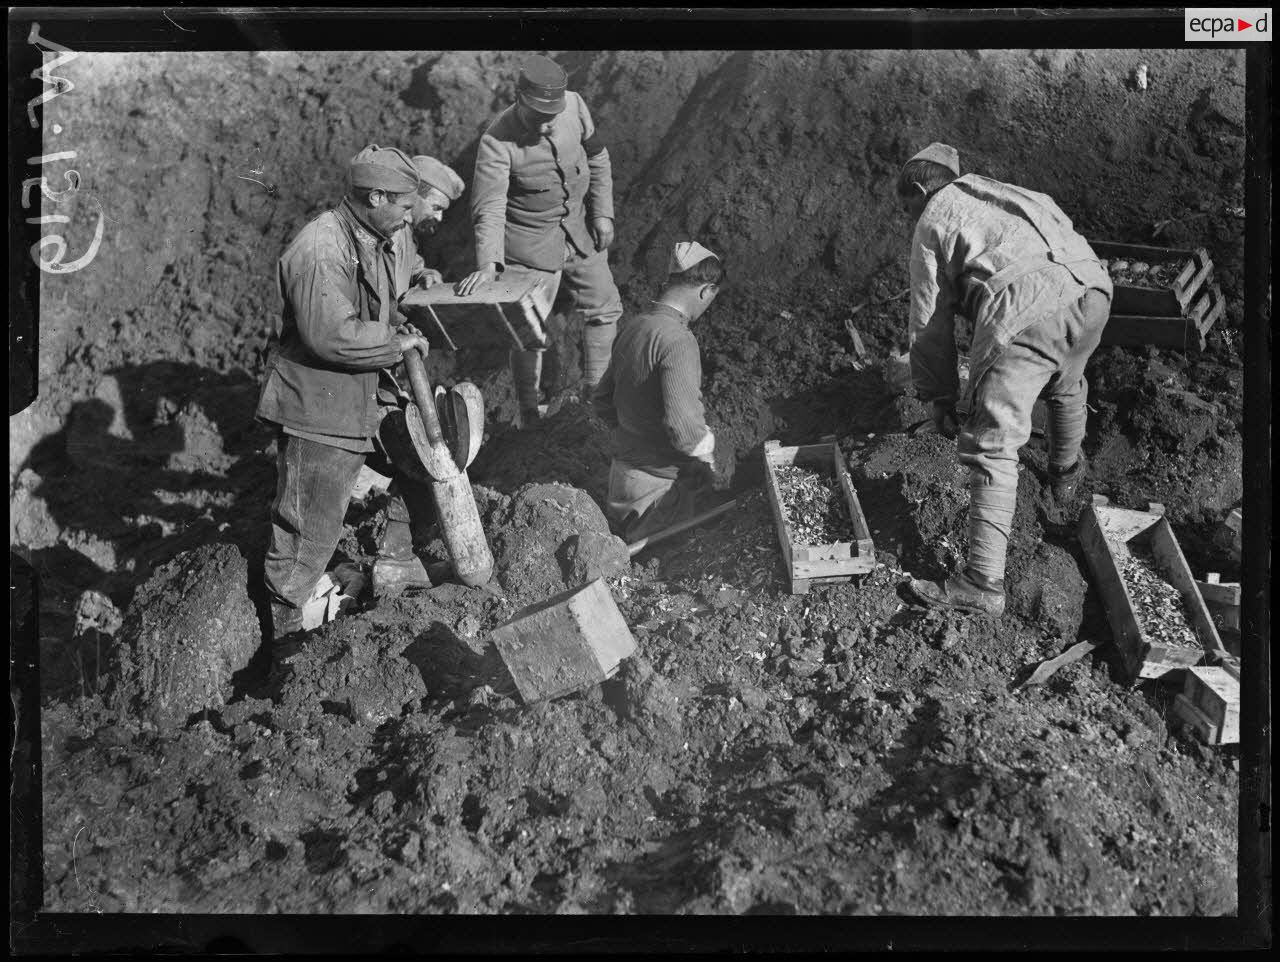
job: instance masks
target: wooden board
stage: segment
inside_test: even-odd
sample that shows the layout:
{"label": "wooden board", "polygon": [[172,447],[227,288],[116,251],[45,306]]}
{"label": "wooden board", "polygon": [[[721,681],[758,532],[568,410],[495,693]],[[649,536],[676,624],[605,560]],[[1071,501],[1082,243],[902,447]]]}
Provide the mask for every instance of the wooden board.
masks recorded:
{"label": "wooden board", "polygon": [[1225,298],[1216,284],[1211,284],[1206,286],[1189,312],[1189,316],[1194,320],[1199,331],[1203,338],[1225,311]]}
{"label": "wooden board", "polygon": [[1183,690],[1175,699],[1175,712],[1201,740],[1210,745],[1239,743],[1240,702],[1238,673],[1223,667],[1194,667],[1187,672]]}
{"label": "wooden board", "polygon": [[[766,441],[763,453],[767,493],[769,498],[792,593],[805,594],[812,583],[841,583],[875,568],[874,543],[849,473],[833,437],[817,444],[783,447],[775,440]],[[853,541],[822,545],[806,545],[798,543],[787,521],[775,469],[791,465],[829,468],[845,500],[852,524],[854,537]]]}
{"label": "wooden board", "polygon": [[1189,351],[1203,351],[1206,344],[1202,328],[1194,319],[1181,317],[1158,317],[1114,314],[1110,316],[1099,343],[1105,346],[1143,346],[1148,345],[1168,347]]}
{"label": "wooden board", "polygon": [[546,346],[547,340],[545,322],[550,313],[548,275],[512,267],[507,269],[496,281],[481,285],[471,294],[464,297],[456,293],[454,282],[412,291],[401,300],[401,306],[434,347],[446,349],[508,347],[515,349],[528,349]]}
{"label": "wooden board", "polygon": [[[1226,658],[1227,654],[1168,521],[1160,514],[1136,511],[1096,503],[1086,508],[1081,521],[1080,538],[1130,683],[1142,678],[1158,678],[1200,663],[1207,658],[1217,661]],[[1200,649],[1153,644],[1141,629],[1134,603],[1121,573],[1120,562],[1128,554],[1130,545],[1145,547],[1152,552],[1165,570],[1168,581],[1182,596],[1190,624],[1201,644]]]}

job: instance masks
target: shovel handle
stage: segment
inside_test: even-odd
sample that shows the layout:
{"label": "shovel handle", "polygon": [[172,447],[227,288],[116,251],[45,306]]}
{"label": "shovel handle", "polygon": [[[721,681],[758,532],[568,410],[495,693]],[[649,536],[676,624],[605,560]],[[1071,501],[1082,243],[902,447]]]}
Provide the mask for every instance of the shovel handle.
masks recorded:
{"label": "shovel handle", "polygon": [[657,542],[718,517],[737,507],[737,499],[732,499],[694,517],[651,534],[627,545],[629,556],[633,557],[646,547]]}
{"label": "shovel handle", "polygon": [[433,446],[445,443],[433,392],[427,378],[420,352],[414,347],[404,352],[403,357],[415,403],[418,408],[428,440]]}

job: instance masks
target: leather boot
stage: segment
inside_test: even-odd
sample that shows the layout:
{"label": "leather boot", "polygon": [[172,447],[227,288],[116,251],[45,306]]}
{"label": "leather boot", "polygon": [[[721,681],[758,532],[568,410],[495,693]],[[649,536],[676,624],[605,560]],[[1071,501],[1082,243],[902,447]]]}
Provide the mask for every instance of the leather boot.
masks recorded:
{"label": "leather boot", "polygon": [[271,605],[272,629],[272,642],[278,642],[294,634],[302,631],[303,614],[301,609],[286,605],[273,601]]}
{"label": "leather boot", "polygon": [[[407,484],[397,478],[398,493],[389,501],[387,522],[378,545],[378,553],[372,569],[372,586],[375,597],[392,588],[407,587],[430,588],[446,579],[450,565],[437,563],[427,567],[418,555],[434,533],[434,524],[418,535],[415,528],[420,527],[410,520],[411,511],[406,501],[417,501],[427,496],[424,487]],[[425,508],[419,504],[417,514],[425,513]]]}
{"label": "leather boot", "polygon": [[970,613],[999,617],[1003,614],[1005,605],[1004,579],[990,579],[967,570],[942,582],[913,579],[908,583],[908,590],[920,603],[933,608],[949,608]]}
{"label": "leather boot", "polygon": [[544,351],[539,350],[513,351],[511,355],[511,367],[517,400],[520,408],[521,426],[525,426],[535,423],[541,416],[539,409],[540,383]]}
{"label": "leather boot", "polygon": [[1080,455],[1074,465],[1064,469],[1048,468],[1052,496],[1055,503],[1060,509],[1066,509],[1074,502],[1079,493],[1082,483],[1088,475],[1087,466],[1084,456]]}

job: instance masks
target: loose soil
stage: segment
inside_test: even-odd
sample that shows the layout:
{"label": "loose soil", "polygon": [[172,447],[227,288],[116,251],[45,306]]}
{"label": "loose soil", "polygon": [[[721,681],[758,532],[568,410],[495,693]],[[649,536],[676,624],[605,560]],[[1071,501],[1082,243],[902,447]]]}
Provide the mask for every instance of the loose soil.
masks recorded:
{"label": "loose soil", "polygon": [[[76,132],[83,183],[108,213],[107,237],[90,269],[43,279],[40,399],[11,423],[11,545],[40,572],[45,908],[81,912],[613,912],[1220,915],[1236,911],[1236,753],[1200,747],[1174,730],[1169,687],[1120,685],[1109,644],[1036,686],[1019,686],[1034,665],[1080,640],[1108,641],[1109,630],[1074,534],[1079,504],[1064,512],[1045,498],[1041,439],[1024,449],[1003,619],[924,613],[899,594],[907,576],[942,577],[965,553],[967,480],[945,438],[903,433],[929,413],[885,382],[906,330],[906,230],[890,186],[902,160],[931,139],[957,144],[963,167],[1050,193],[1089,238],[1208,248],[1228,305],[1203,354],[1104,347],[1089,364],[1088,488],[1129,507],[1162,502],[1193,570],[1239,579],[1213,532],[1241,496],[1243,204],[1243,56],[1236,50],[1005,51],[567,52],[561,57],[610,142],[619,220],[612,262],[629,311],[644,306],[674,240],[694,236],[725,256],[730,283],[700,325],[707,413],[741,510],[630,559],[602,518],[611,439],[576,399],[573,323],[558,330],[548,384],[549,417],[522,433],[506,427],[515,406],[504,357],[472,351],[429,359],[436,382],[475,381],[486,395],[489,434],[471,473],[498,569],[480,590],[452,585],[371,602],[272,654],[260,646],[260,573],[275,473],[274,437],[252,419],[270,320],[278,309],[271,267],[291,235],[340,195],[345,161],[369,140],[439,155],[469,177],[479,131],[511,95],[519,53],[82,54],[70,67],[75,90],[49,103],[45,120]],[[883,563],[861,581],[789,596],[762,479],[761,442],[809,442],[837,434]],[[521,705],[487,635],[519,608],[604,576],[640,647],[610,682],[548,703]],[[152,674],[128,667],[198,638],[211,667],[157,713]],[[466,195],[424,250],[449,279],[471,268]],[[385,511],[383,494],[352,503],[337,561],[369,562]],[[93,218],[75,217],[68,249],[85,249]],[[1150,65],[1148,91],[1125,83],[1137,61]],[[198,585],[224,585],[223,598],[186,597]]]}

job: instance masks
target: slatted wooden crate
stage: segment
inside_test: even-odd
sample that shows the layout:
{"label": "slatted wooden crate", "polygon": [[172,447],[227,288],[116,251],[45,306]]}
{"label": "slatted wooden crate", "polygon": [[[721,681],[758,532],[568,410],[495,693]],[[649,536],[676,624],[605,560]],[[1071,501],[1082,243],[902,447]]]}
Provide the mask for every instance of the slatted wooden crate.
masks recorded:
{"label": "slatted wooden crate", "polygon": [[[812,584],[843,582],[872,571],[875,566],[874,546],[867,523],[842,455],[834,439],[829,437],[816,444],[783,447],[775,440],[766,441],[763,452],[766,484],[792,594],[806,594]],[[807,545],[798,542],[787,520],[776,470],[791,465],[831,470],[847,505],[855,536],[853,541],[822,545]]]}
{"label": "slatted wooden crate", "polygon": [[513,267],[507,269],[496,281],[480,285],[471,295],[463,296],[454,293],[455,283],[449,283],[412,291],[401,300],[402,306],[433,347],[446,349],[507,347],[515,349],[531,349],[545,346],[547,342],[545,323],[551,307],[545,276]]}
{"label": "slatted wooden crate", "polygon": [[1114,282],[1112,314],[1151,317],[1180,317],[1187,314],[1201,289],[1212,274],[1213,264],[1205,249],[1184,249],[1095,241],[1089,241],[1090,245],[1098,256],[1108,261],[1144,262],[1152,266],[1182,264],[1182,268],[1168,287]]}
{"label": "slatted wooden crate", "polygon": [[1198,351],[1204,350],[1208,332],[1225,311],[1225,299],[1213,278],[1213,264],[1205,249],[1185,249],[1091,241],[1091,245],[1097,254],[1110,262],[1119,259],[1154,264],[1180,263],[1184,265],[1170,285],[1161,287],[1115,282],[1110,318],[1101,338],[1102,345],[1134,346],[1151,345]]}
{"label": "slatted wooden crate", "polygon": [[[1100,497],[1082,514],[1080,538],[1129,680],[1155,678],[1211,660],[1218,663],[1227,658],[1220,637],[1163,510],[1146,512],[1114,507]],[[1147,549],[1163,568],[1167,580],[1181,595],[1190,625],[1200,643],[1199,649],[1154,643],[1141,629],[1138,614],[1121,571],[1121,561],[1133,546]]]}

